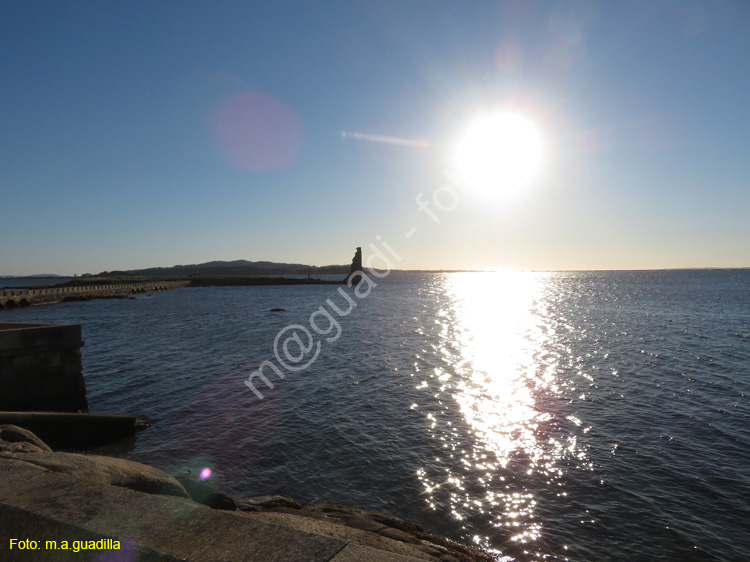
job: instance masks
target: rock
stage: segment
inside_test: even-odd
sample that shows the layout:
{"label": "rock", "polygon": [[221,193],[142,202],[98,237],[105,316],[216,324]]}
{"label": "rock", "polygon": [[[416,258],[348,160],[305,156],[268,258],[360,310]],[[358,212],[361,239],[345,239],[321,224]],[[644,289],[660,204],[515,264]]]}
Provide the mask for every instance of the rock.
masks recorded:
{"label": "rock", "polygon": [[32,432],[26,429],[13,425],[0,425],[0,452],[41,452],[52,453],[52,449]]}
{"label": "rock", "polygon": [[[298,513],[303,516],[319,519],[365,531],[403,543],[412,545],[426,554],[447,562],[492,562],[493,558],[487,554],[428,532],[416,523],[400,519],[375,511],[364,510],[353,506],[341,505],[320,502],[304,506]],[[277,511],[273,509],[268,511]]]}
{"label": "rock", "polygon": [[371,517],[376,521],[385,525],[402,531],[410,534],[425,533],[425,530],[419,525],[413,522],[399,519],[377,512],[369,512]]}
{"label": "rock", "polygon": [[32,443],[24,442],[10,442],[0,441],[0,457],[2,457],[3,453],[39,453],[44,451]]}
{"label": "rock", "polygon": [[362,280],[362,252],[361,247],[357,247],[350,269],[349,275],[347,277],[351,286],[355,286],[360,284]]}
{"label": "rock", "polygon": [[[405,558],[388,557],[386,553],[360,548],[349,557],[337,556],[343,549],[353,547],[343,539],[300,531],[281,525],[271,525],[246,513],[214,510],[182,498],[146,494],[60,473],[53,473],[17,460],[0,459],[0,536],[2,540],[0,560],[18,562],[76,562],[97,561],[202,562],[318,562],[366,560],[370,562],[381,561],[422,562]],[[119,541],[119,546],[108,546],[106,550],[78,550],[73,541],[99,541]],[[8,550],[8,538],[39,540],[34,548]],[[56,541],[57,551],[50,552],[46,541]],[[61,548],[61,541],[68,541],[68,549]]]}
{"label": "rock", "polygon": [[380,534],[386,536],[382,531],[386,531],[387,527],[374,521],[372,518],[364,516],[354,515],[341,520],[347,526],[369,532]]}
{"label": "rock", "polygon": [[71,475],[83,479],[126,488],[146,493],[174,496],[189,498],[190,496],[178,481],[165,472],[149,466],[123,459],[101,456],[59,452],[1,452],[0,458],[17,460],[52,471]]}
{"label": "rock", "polygon": [[208,482],[199,480],[196,475],[190,473],[175,475],[176,480],[181,484],[195,502],[205,505],[214,509],[234,511],[238,508],[233,498],[227,494],[216,489],[214,485]]}
{"label": "rock", "polygon": [[[343,505],[316,503],[304,506],[290,498],[282,496],[254,496],[237,502],[193,473],[173,477],[155,468],[123,459],[52,451],[45,443],[30,431],[11,425],[0,425],[0,534],[22,535],[31,529],[48,540],[69,540],[72,528],[78,536],[95,540],[128,536],[138,548],[150,553],[159,552],[158,559],[207,561],[221,548],[224,559],[255,561],[272,559],[287,562],[302,560],[387,560],[451,562],[492,562],[491,556],[426,532],[419,525],[380,513]],[[33,552],[20,562],[39,560]],[[187,499],[218,510],[229,510],[233,512],[211,511]],[[73,555],[59,559],[77,562]]]}
{"label": "rock", "polygon": [[182,475],[177,478],[153,467],[124,459],[102,456],[60,452],[53,452],[45,443],[29,430],[10,425],[2,425],[0,429],[0,464],[3,459],[18,461],[54,472],[59,472],[87,480],[126,488],[150,494],[157,494],[188,498],[214,509],[235,510],[237,505],[230,496],[218,490],[211,484],[199,481],[194,475]]}
{"label": "rock", "polygon": [[301,504],[290,498],[276,495],[278,496],[256,496],[244,498],[236,502],[237,508],[243,511],[262,511],[281,507],[301,510]]}
{"label": "rock", "polygon": [[387,527],[377,532],[382,536],[395,540],[411,544],[421,544],[420,540],[410,534],[395,528]]}

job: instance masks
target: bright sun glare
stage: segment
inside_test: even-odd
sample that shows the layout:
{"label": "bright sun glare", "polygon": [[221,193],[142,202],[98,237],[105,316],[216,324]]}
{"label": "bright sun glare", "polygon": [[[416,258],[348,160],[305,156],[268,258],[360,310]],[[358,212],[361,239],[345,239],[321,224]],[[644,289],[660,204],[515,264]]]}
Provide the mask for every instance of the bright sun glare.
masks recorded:
{"label": "bright sun glare", "polygon": [[457,144],[453,156],[453,170],[461,187],[495,195],[510,195],[524,189],[540,172],[543,156],[543,144],[541,136],[535,124],[520,113],[507,111],[480,116],[467,129]]}

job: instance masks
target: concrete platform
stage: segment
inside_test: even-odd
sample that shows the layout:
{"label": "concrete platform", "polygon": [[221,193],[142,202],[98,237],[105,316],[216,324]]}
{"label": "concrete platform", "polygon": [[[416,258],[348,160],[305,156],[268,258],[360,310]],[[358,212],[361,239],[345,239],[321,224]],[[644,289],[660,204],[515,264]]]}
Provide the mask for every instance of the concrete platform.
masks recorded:
{"label": "concrete platform", "polygon": [[51,412],[12,412],[0,411],[0,425],[7,424],[19,426],[30,430],[50,446],[54,448],[78,448],[95,446],[105,444],[121,438],[133,435],[139,430],[145,427],[144,422],[139,422],[135,416],[111,414],[71,413]]}

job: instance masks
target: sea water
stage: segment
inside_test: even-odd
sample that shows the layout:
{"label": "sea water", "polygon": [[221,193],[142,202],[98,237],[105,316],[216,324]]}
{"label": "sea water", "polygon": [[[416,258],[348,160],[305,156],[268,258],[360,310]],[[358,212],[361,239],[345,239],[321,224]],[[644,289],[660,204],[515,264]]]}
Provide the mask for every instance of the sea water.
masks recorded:
{"label": "sea water", "polygon": [[[210,468],[213,482],[235,496],[282,494],[304,501],[318,499],[378,510],[419,523],[430,531],[486,549],[502,560],[744,560],[750,556],[750,308],[750,270],[629,272],[392,274],[375,282],[368,294],[346,291],[354,306],[332,285],[190,288],[155,293],[132,300],[104,300],[0,311],[1,321],[74,322],[83,325],[83,366],[93,412],[136,414],[155,423],[117,453],[174,472]],[[267,360],[264,372],[274,388],[252,378],[262,400],[243,382]],[[284,370],[277,355],[292,367],[307,362],[318,351],[316,358],[303,370]]]}

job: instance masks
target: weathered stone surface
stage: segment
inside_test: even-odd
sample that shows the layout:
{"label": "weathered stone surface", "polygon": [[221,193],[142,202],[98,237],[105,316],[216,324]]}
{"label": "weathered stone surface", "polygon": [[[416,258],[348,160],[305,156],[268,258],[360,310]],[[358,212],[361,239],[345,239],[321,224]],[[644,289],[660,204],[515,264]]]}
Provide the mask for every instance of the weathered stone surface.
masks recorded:
{"label": "weathered stone surface", "polygon": [[[44,442],[32,432],[26,429],[13,425],[0,425],[0,451],[11,452],[42,452],[51,453],[52,451]],[[22,450],[19,446],[28,446]]]}
{"label": "weathered stone surface", "polygon": [[[58,541],[113,539],[122,542],[121,550],[94,552],[96,558],[111,560],[137,560],[141,562],[328,562],[347,545],[346,541],[311,533],[307,533],[245,517],[241,513],[214,510],[182,498],[152,495],[46,470],[17,460],[0,459],[0,559],[12,562],[79,562],[93,560],[91,553],[57,550],[29,550],[8,552],[9,538],[26,537]],[[344,557],[336,562],[354,562]]]}
{"label": "weathered stone surface", "polygon": [[353,515],[342,519],[342,523],[350,527],[374,533],[386,535],[382,532],[388,528],[369,517],[358,515]]}
{"label": "weathered stone surface", "polygon": [[421,542],[415,537],[410,534],[395,528],[386,527],[381,530],[377,533],[382,536],[403,542],[407,543],[416,544],[421,544]]}
{"label": "weathered stone surface", "polygon": [[[141,561],[236,562],[359,562],[415,562],[419,560],[447,562],[491,562],[491,557],[425,531],[417,524],[351,506],[317,503],[305,506],[283,496],[257,496],[238,501],[241,512],[212,510],[193,501],[191,497],[213,507],[234,510],[235,502],[208,482],[198,480],[193,473],[174,478],[152,467],[121,459],[68,453],[54,453],[31,432],[14,426],[0,426],[0,559],[5,560],[3,550],[8,538],[38,536],[48,540],[97,540],[105,538],[122,541],[128,552],[120,551],[118,555]],[[42,554],[38,551],[14,552],[11,561],[83,561],[79,553],[57,551]],[[33,451],[2,449],[13,446],[27,447]]]}
{"label": "weathered stone surface", "polygon": [[254,513],[246,513],[238,510],[236,513],[252,519],[262,521],[274,525],[287,527],[300,532],[318,534],[346,542],[388,552],[430,560],[428,556],[421,553],[414,546],[402,543],[365,531],[346,526],[323,517],[312,517],[299,511],[292,512],[269,511]]}
{"label": "weathered stone surface", "polygon": [[368,515],[378,522],[390,527],[398,529],[411,534],[424,533],[425,531],[422,527],[415,523],[410,521],[403,520],[384,514],[378,512],[368,511]]}
{"label": "weathered stone surface", "polygon": [[214,485],[206,481],[201,481],[193,474],[181,474],[174,477],[184,488],[192,499],[199,503],[215,509],[234,511],[237,507],[234,500],[227,494],[216,489]]}
{"label": "weathered stone surface", "polygon": [[282,507],[299,510],[303,506],[291,498],[275,495],[277,496],[259,496],[247,497],[236,502],[237,508],[243,511],[253,512]]}
{"label": "weathered stone surface", "polygon": [[189,498],[188,494],[178,481],[166,473],[152,467],[123,459],[99,456],[59,452],[6,452],[0,453],[0,459],[11,459],[52,471],[70,475],[86,480],[130,489],[151,494],[159,494]]}
{"label": "weathered stone surface", "polygon": [[263,517],[275,522],[314,532],[320,532],[361,545],[380,550],[387,550],[401,555],[446,562],[492,562],[492,557],[455,542],[430,533],[414,522],[401,520],[379,512],[364,510],[356,507],[319,502],[304,506],[297,510],[282,506],[275,506],[270,503],[268,508],[258,507],[252,515]]}
{"label": "weathered stone surface", "polygon": [[0,456],[4,453],[12,454],[17,453],[39,453],[44,451],[34,444],[26,442],[12,442],[0,441]]}
{"label": "weathered stone surface", "polygon": [[352,544],[349,544],[329,562],[417,562],[422,559],[409,556],[401,555]]}

